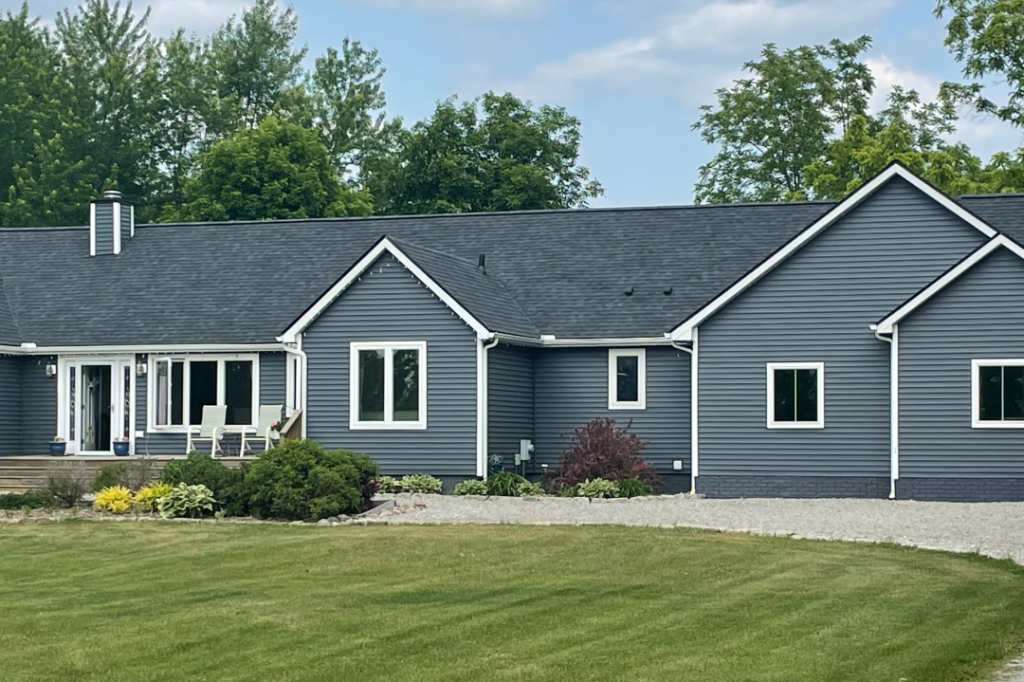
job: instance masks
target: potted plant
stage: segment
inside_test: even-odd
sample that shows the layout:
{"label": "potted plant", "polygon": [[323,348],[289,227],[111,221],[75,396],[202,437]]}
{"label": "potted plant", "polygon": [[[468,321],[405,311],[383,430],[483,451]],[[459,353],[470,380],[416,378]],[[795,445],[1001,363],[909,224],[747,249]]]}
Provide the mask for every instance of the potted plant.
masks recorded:
{"label": "potted plant", "polygon": [[59,436],[55,436],[50,443],[50,454],[53,456],[66,456],[66,443],[65,439]]}
{"label": "potted plant", "polygon": [[113,448],[115,456],[128,456],[130,444],[128,437],[116,437],[113,442]]}

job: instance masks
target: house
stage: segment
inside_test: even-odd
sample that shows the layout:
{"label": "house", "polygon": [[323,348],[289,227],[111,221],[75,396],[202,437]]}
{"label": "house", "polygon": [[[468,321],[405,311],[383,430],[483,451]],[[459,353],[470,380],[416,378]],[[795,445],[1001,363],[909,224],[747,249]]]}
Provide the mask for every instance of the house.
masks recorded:
{"label": "house", "polygon": [[232,426],[251,424],[258,404],[284,404],[289,415],[299,411],[304,434],[326,445],[369,452],[388,474],[429,473],[451,481],[486,474],[490,454],[502,455],[509,467],[521,448],[531,456],[522,466],[532,476],[557,463],[568,433],[595,417],[611,416],[650,441],[645,454],[672,489],[713,496],[843,496],[955,500],[1024,500],[1024,202],[1022,195],[948,197],[896,163],[839,203],[823,202],[207,224],[135,226],[133,209],[114,192],[91,203],[89,228],[6,229],[0,238],[0,455],[42,454],[56,432],[77,455],[110,454],[112,438],[127,437],[135,454],[184,455],[186,427],[199,421],[203,404],[225,404]]}

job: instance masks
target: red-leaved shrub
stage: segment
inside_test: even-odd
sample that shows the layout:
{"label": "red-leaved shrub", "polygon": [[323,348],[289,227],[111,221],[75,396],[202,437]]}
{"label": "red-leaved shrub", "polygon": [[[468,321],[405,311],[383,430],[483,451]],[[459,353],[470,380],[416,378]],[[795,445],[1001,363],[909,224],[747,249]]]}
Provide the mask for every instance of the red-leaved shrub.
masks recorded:
{"label": "red-leaved shrub", "polygon": [[641,458],[641,454],[648,442],[636,434],[630,432],[631,422],[622,427],[617,426],[615,420],[608,418],[598,418],[592,420],[583,427],[574,429],[572,437],[568,439],[569,446],[562,456],[559,464],[557,485],[572,485],[597,478],[612,480],[636,478],[648,483],[654,488],[662,484],[653,467]]}

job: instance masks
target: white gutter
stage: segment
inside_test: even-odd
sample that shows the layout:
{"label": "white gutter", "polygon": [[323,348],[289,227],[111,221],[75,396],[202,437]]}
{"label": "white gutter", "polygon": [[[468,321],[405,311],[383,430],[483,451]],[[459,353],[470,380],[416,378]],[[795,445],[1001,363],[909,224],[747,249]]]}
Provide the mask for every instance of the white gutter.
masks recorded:
{"label": "white gutter", "polygon": [[617,337],[573,339],[569,338],[558,338],[553,335],[543,335],[539,338],[525,337],[509,334],[497,333],[492,337],[501,341],[512,344],[536,347],[607,347],[611,346],[626,347],[655,346],[672,346],[673,340],[665,336],[657,337]]}
{"label": "white gutter", "polygon": [[33,343],[25,343],[20,346],[0,346],[0,353],[15,355],[95,354],[117,354],[140,353],[150,354],[165,353],[200,353],[251,352],[258,351],[279,352],[286,349],[283,343],[227,344],[184,344],[146,345],[108,345],[56,346],[38,346]]}
{"label": "white gutter", "polygon": [[877,325],[870,325],[870,329],[878,339],[890,344],[890,490],[889,499],[896,499],[896,483],[899,477],[899,358],[898,335],[898,325],[893,325],[891,337],[882,336]]}
{"label": "white gutter", "polygon": [[674,341],[670,344],[673,348],[686,352],[691,356],[690,376],[691,380],[691,394],[690,399],[691,407],[691,494],[696,494],[696,481],[699,471],[699,447],[698,436],[699,432],[698,415],[699,398],[698,394],[699,380],[699,362],[698,329],[694,327],[691,338],[691,347],[683,346]]}
{"label": "white gutter", "polygon": [[487,351],[499,344],[500,339],[495,335],[491,340],[477,339],[477,475],[481,477],[487,477],[488,452],[488,395],[488,374]]}
{"label": "white gutter", "polygon": [[302,395],[300,400],[298,395],[295,396],[296,400],[301,405],[292,407],[297,407],[303,411],[300,435],[305,439],[309,411],[307,403],[308,394],[307,389],[308,365],[306,353],[301,348],[302,334],[298,334],[295,346],[286,345],[282,348],[286,354],[294,355],[299,358],[300,377],[299,378],[299,389]]}

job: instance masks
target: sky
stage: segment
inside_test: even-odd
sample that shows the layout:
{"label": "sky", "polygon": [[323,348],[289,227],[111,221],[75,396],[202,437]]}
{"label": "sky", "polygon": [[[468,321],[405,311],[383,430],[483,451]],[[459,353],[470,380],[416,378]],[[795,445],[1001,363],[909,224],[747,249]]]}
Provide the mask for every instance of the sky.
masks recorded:
{"label": "sky", "polygon": [[[743,62],[755,58],[766,41],[783,48],[870,35],[875,41],[866,58],[878,82],[872,105],[877,109],[894,83],[915,89],[931,99],[943,80],[960,80],[959,67],[943,47],[944,23],[933,16],[934,1],[922,0],[513,0],[293,0],[300,27],[300,41],[308,46],[310,60],[347,36],[379,50],[387,71],[384,81],[389,113],[411,122],[428,116],[437,102],[453,95],[468,99],[490,90],[509,91],[536,104],[561,105],[582,121],[581,161],[604,186],[607,193],[592,206],[680,205],[692,202],[697,169],[715,153],[691,128],[701,105],[715,103],[714,91],[740,76]],[[179,25],[205,36],[248,3],[243,0],[152,0],[151,30],[165,36]],[[1014,149],[1024,143],[1022,134],[997,121],[964,113],[955,140],[964,141],[985,160],[994,151]],[[30,12],[47,20],[73,0],[30,0]],[[23,0],[0,0],[0,9],[17,9]],[[136,11],[147,3],[135,0]]]}

